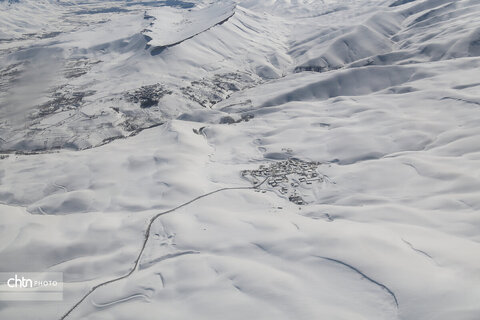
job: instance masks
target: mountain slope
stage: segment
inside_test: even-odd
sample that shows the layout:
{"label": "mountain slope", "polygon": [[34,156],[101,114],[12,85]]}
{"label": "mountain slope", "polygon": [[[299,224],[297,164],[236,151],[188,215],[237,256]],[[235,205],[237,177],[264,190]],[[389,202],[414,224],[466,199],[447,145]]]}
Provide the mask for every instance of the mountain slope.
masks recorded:
{"label": "mountain slope", "polygon": [[[40,27],[31,26],[35,36],[8,27],[1,44],[1,149],[0,181],[0,271],[55,271],[64,273],[64,301],[10,303],[0,300],[0,319],[282,319],[477,320],[480,316],[480,236],[480,145],[479,10],[477,0],[375,0],[341,1],[285,0],[222,2],[103,2],[91,1],[44,2],[61,10],[34,12],[34,3],[27,0],[3,5],[2,17],[30,10],[37,20],[59,14],[57,21],[63,33],[40,40]],[[15,152],[38,150],[38,155]]]}

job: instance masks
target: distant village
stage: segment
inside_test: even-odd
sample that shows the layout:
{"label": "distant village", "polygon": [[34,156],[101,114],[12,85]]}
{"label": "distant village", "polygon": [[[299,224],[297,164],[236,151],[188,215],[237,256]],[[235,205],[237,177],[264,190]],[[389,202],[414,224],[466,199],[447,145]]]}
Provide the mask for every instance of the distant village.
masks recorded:
{"label": "distant village", "polygon": [[289,158],[291,159],[275,162],[269,165],[260,165],[259,169],[253,170],[245,170],[241,172],[242,176],[252,182],[254,186],[263,182],[267,189],[272,189],[276,192],[285,197],[290,201],[298,205],[305,205],[306,203],[302,196],[301,189],[307,188],[315,182],[324,182],[326,177],[318,173],[317,169],[321,163],[319,162],[309,162],[294,158]]}

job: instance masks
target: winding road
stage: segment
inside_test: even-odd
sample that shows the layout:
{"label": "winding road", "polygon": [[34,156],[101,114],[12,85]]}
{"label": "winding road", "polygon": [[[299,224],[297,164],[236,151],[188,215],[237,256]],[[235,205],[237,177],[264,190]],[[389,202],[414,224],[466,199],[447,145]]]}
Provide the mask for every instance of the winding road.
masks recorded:
{"label": "winding road", "polygon": [[257,189],[267,181],[268,177],[260,183],[250,187],[229,187],[218,189],[208,193],[198,196],[191,200],[169,210],[161,212],[155,215],[150,219],[147,227],[145,231],[144,240],[142,246],[136,259],[135,259],[133,268],[129,272],[122,276],[100,283],[93,287],[59,319],[64,320],[90,295],[99,288],[126,278],[133,274],[137,269],[141,258],[145,249],[147,243],[150,237],[150,233],[152,225],[159,217],[175,211],[201,199],[220,192],[232,190],[240,190]]}

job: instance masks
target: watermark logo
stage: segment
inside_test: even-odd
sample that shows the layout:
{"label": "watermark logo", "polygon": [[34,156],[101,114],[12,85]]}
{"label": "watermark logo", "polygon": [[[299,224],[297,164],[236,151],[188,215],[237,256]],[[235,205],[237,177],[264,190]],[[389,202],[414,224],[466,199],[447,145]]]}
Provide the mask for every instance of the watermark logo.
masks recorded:
{"label": "watermark logo", "polygon": [[58,301],[63,300],[63,273],[57,272],[52,272],[34,273],[30,272],[26,273],[20,272],[0,272],[0,301]]}

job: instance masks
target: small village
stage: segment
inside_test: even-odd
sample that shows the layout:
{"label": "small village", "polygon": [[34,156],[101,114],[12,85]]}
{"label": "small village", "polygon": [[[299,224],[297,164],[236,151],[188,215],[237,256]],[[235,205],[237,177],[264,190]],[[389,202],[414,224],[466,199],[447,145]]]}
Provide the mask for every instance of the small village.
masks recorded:
{"label": "small village", "polygon": [[303,205],[307,204],[301,191],[310,188],[312,184],[326,181],[326,176],[319,174],[317,170],[321,162],[309,162],[294,158],[291,158],[286,160],[275,162],[269,165],[260,165],[259,169],[253,170],[246,170],[242,171],[241,175],[253,183],[253,185],[258,185],[264,182],[261,187],[264,190],[256,189],[260,192],[269,189],[288,199],[290,201],[298,205]]}

